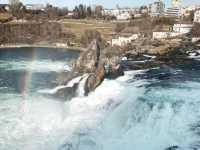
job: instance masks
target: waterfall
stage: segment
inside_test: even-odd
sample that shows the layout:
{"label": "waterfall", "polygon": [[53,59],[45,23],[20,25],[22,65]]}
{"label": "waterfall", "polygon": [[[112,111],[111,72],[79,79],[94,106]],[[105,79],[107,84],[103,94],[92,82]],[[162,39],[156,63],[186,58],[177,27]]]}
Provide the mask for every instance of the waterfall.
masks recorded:
{"label": "waterfall", "polygon": [[66,84],[68,85],[61,85],[56,87],[52,89],[46,89],[40,90],[37,92],[44,94],[48,94],[52,95],[57,93],[59,90],[64,89],[68,87],[73,87],[74,85],[79,83],[83,77],[84,76],[79,76],[71,80]]}
{"label": "waterfall", "polygon": [[[150,71],[153,78],[149,79],[147,77],[148,70],[142,71],[133,71],[125,72],[125,75],[113,80],[106,79],[92,92],[88,96],[84,96],[84,87],[88,78],[88,74],[72,79],[68,84],[51,89],[46,92],[54,93],[60,89],[73,86],[78,83],[77,96],[70,101],[61,102],[37,93],[36,95],[27,96],[27,100],[26,111],[19,111],[22,102],[20,96],[8,94],[0,94],[0,111],[2,115],[0,118],[0,149],[8,150],[12,149],[29,150],[87,150],[156,150],[175,150],[179,148],[182,150],[198,150],[200,139],[198,133],[200,133],[199,122],[200,111],[199,106],[200,102],[199,98],[200,96],[199,92],[200,88],[199,75],[196,81],[192,77],[192,81],[178,82],[177,78],[175,83],[173,77],[180,73],[178,77],[183,76],[188,78],[188,74],[184,75],[183,71],[173,72],[168,69],[160,70],[160,68],[155,68]],[[154,79],[159,75],[160,71],[171,72],[170,78],[159,80]],[[198,70],[191,71],[194,75]]]}
{"label": "waterfall", "polygon": [[85,96],[85,85],[87,80],[89,76],[89,74],[86,74],[82,76],[82,78],[79,83],[77,91],[77,95],[78,97],[82,97]]}

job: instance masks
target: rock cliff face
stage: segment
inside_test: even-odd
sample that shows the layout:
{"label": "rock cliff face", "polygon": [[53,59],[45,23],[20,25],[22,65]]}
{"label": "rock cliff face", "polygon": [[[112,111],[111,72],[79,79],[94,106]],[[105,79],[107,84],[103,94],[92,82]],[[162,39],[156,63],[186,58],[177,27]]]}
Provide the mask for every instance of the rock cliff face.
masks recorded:
{"label": "rock cliff face", "polygon": [[111,55],[108,55],[110,48],[106,49],[101,49],[98,40],[94,40],[90,45],[87,51],[84,52],[80,57],[74,64],[74,72],[79,72],[79,74],[88,73],[89,73],[88,79],[86,80],[85,87],[85,93],[86,95],[100,85],[102,81],[103,81],[105,77],[111,77],[115,78],[121,75],[123,75],[123,71],[121,67],[120,66],[120,57],[119,53],[117,54],[112,53]]}
{"label": "rock cliff face", "polygon": [[90,94],[88,93],[94,90],[100,85],[103,80],[104,80],[105,76],[106,73],[104,68],[102,67],[104,66],[99,66],[94,73],[91,73],[87,79],[84,87],[85,95],[86,95]]}
{"label": "rock cliff face", "polygon": [[88,50],[82,53],[78,60],[75,62],[74,63],[73,70],[74,72],[85,73],[91,73],[89,72],[93,73],[95,72],[99,65],[100,61],[101,50],[99,44],[97,40],[96,40],[92,41],[92,42],[88,48]]}
{"label": "rock cliff face", "polygon": [[74,62],[72,72],[67,75],[63,77],[61,84],[65,84],[66,85],[72,78],[79,76],[83,76],[84,74],[88,74],[86,81],[84,76],[75,87],[73,85],[73,90],[69,90],[69,88],[66,88],[59,91],[56,95],[61,95],[61,97],[65,96],[69,91],[77,93],[78,92],[76,92],[81,84],[80,83],[84,80],[85,80],[83,88],[84,88],[84,95],[88,95],[91,91],[95,90],[103,81],[106,78],[115,78],[124,74],[123,70],[120,63],[121,56],[120,55],[121,51],[117,48],[115,49],[111,48],[101,49],[100,45],[98,40],[93,40],[89,47],[88,46],[88,50],[84,52],[80,55],[79,59]]}

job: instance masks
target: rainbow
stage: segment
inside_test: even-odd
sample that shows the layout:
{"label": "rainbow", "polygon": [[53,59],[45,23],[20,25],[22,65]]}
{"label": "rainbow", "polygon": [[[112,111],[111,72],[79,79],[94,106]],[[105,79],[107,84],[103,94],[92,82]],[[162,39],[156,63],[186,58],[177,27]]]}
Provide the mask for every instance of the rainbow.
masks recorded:
{"label": "rainbow", "polygon": [[32,52],[31,55],[31,60],[29,64],[28,63],[27,68],[28,68],[22,78],[22,83],[20,89],[22,90],[20,90],[23,97],[25,99],[29,93],[30,87],[32,80],[32,67],[30,66],[34,66],[33,65],[37,59],[37,53],[34,49],[30,52]]}

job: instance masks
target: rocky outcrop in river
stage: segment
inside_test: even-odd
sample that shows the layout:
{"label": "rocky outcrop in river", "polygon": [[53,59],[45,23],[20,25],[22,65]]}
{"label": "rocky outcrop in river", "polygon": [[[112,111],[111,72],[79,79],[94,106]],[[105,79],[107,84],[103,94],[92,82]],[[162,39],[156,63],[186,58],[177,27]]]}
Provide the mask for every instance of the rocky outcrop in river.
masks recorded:
{"label": "rocky outcrop in river", "polygon": [[[62,93],[68,93],[74,91],[77,95],[77,90],[83,87],[83,95],[87,95],[98,87],[102,83],[105,78],[116,78],[123,75],[125,70],[131,70],[146,69],[155,67],[168,66],[184,63],[190,63],[191,59],[188,58],[188,51],[196,50],[200,48],[199,47],[188,42],[174,42],[166,41],[171,44],[165,45],[164,46],[163,42],[155,41],[144,41],[139,43],[142,45],[138,45],[138,43],[133,44],[132,50],[130,49],[125,50],[121,48],[117,47],[108,47],[102,50],[98,41],[99,40],[93,40],[89,47],[87,51],[83,52],[80,56],[79,59],[74,62],[72,72],[65,76],[64,77],[61,83],[66,84],[73,78],[78,76],[82,76],[80,81],[72,86],[73,90],[69,88],[62,89],[58,95],[66,95]],[[139,48],[144,50],[138,51]],[[75,96],[75,93],[70,95]],[[149,50],[148,52],[148,48],[152,48]],[[87,74],[87,76],[83,75]]]}
{"label": "rocky outcrop in river", "polygon": [[[114,49],[110,47],[105,49],[102,49],[98,40],[93,40],[89,47],[87,51],[83,52],[82,53],[78,59],[73,64],[73,68],[71,72],[66,75],[62,76],[62,81],[59,83],[67,85],[65,84],[69,83],[69,81],[78,76],[84,76],[84,74],[88,74],[87,75],[86,77],[82,77],[79,82],[76,86],[75,88],[75,85],[72,87],[77,89],[72,91],[77,94],[78,89],[80,85],[83,86],[84,90],[84,95],[88,95],[91,91],[95,90],[102,82],[105,78],[115,78],[120,76],[124,74],[123,70],[120,63],[122,51],[118,48]],[[63,93],[67,93],[71,92],[69,88],[65,88],[61,90],[60,89],[59,94],[57,92],[56,95],[66,95]],[[83,84],[79,84],[84,81],[82,80],[85,80]]]}

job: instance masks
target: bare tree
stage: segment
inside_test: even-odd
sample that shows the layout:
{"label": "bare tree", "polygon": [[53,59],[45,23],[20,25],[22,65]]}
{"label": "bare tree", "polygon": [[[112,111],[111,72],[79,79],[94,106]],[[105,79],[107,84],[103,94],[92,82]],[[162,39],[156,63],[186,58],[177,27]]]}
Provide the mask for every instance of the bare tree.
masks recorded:
{"label": "bare tree", "polygon": [[95,7],[95,14],[97,18],[102,18],[102,14],[103,6],[99,5]]}
{"label": "bare tree", "polygon": [[22,13],[23,8],[23,4],[19,1],[21,0],[9,0],[10,8],[10,12],[11,10],[12,15],[18,18],[18,17],[22,17],[21,16],[23,12]]}
{"label": "bare tree", "polygon": [[193,26],[192,31],[191,32],[193,37],[200,37],[200,23],[195,23]]}
{"label": "bare tree", "polygon": [[83,47],[88,47],[91,42],[95,39],[100,42],[100,46],[103,47],[105,47],[105,42],[101,35],[101,33],[99,31],[91,29],[87,29],[89,30],[85,30],[85,31],[81,36],[81,43]]}

